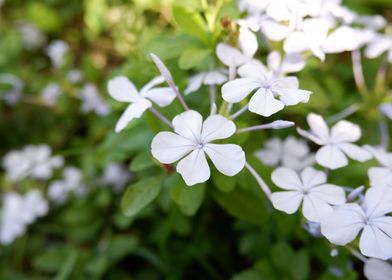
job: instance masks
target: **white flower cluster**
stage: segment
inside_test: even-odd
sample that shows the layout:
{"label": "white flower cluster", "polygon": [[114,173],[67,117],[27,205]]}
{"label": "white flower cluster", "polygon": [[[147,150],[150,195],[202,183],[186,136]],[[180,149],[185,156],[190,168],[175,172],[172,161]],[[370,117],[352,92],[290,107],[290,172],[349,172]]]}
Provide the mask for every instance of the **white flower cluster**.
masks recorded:
{"label": "white flower cluster", "polygon": [[49,208],[48,203],[43,197],[41,192],[37,190],[33,190],[24,195],[12,192],[5,194],[2,200],[3,207],[2,208],[2,213],[0,223],[0,244],[8,244],[12,243],[14,239],[24,234],[28,225],[32,224],[37,218],[45,216],[47,213]]}

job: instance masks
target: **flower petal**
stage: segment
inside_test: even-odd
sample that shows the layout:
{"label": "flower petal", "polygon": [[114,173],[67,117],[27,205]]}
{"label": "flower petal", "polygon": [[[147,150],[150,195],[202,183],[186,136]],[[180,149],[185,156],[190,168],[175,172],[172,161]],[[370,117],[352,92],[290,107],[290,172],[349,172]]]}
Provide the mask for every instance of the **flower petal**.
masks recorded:
{"label": "flower petal", "polygon": [[163,76],[157,76],[150,81],[141,88],[140,93],[143,97],[145,93],[150,90],[154,87],[164,82],[165,80]]}
{"label": "flower petal", "polygon": [[305,195],[304,198],[302,211],[305,218],[310,221],[315,222],[320,222],[322,219],[324,217],[332,212],[332,207],[327,203],[323,200],[318,198],[318,197],[310,195]]}
{"label": "flower petal", "polygon": [[360,127],[350,122],[343,120],[341,120],[334,125],[331,130],[331,139],[335,142],[354,142],[359,140],[361,136],[361,132]]}
{"label": "flower petal", "polygon": [[133,83],[123,76],[119,76],[112,79],[108,82],[108,91],[111,97],[116,100],[122,102],[135,102],[139,100],[140,98],[139,94],[136,88]]}
{"label": "flower petal", "polygon": [[389,38],[385,36],[378,36],[371,42],[370,42],[365,50],[365,56],[369,58],[375,58],[379,56],[384,52],[392,48],[392,40]]}
{"label": "flower petal", "polygon": [[267,90],[267,92],[264,88],[260,88],[252,97],[249,102],[249,111],[253,112],[260,115],[268,117],[284,108],[284,103],[274,98],[274,97],[271,91]]}
{"label": "flower petal", "polygon": [[280,41],[287,37],[290,33],[290,29],[288,27],[273,20],[263,20],[260,25],[261,31],[262,29],[263,34],[265,34],[267,38],[273,41]]}
{"label": "flower petal", "polygon": [[325,143],[325,141],[321,139],[317,136],[313,134],[298,127],[297,128],[297,132],[302,136],[309,139],[310,140],[314,142],[319,145],[324,145]]}
{"label": "flower petal", "polygon": [[220,61],[227,66],[234,65],[235,67],[245,62],[247,58],[237,49],[227,44],[223,43],[219,43],[217,46],[216,50],[216,54]]}
{"label": "flower petal", "polygon": [[276,192],[272,193],[270,198],[274,208],[287,213],[288,214],[292,214],[297,211],[303,198],[303,196],[301,192],[295,191],[283,191],[281,192]]}
{"label": "flower petal", "polygon": [[224,71],[220,69],[221,70],[216,70],[210,71],[205,73],[204,84],[209,85],[219,85],[227,81],[228,80],[227,75]]}
{"label": "flower petal", "polygon": [[174,133],[165,131],[159,133],[153,138],[151,146],[151,150],[153,157],[162,163],[166,164],[170,164],[176,162],[187,154],[195,148],[195,144],[188,139]]}
{"label": "flower petal", "polygon": [[246,63],[238,68],[238,73],[241,77],[246,78],[254,78],[258,79],[261,75],[266,75],[268,74],[268,70],[260,61],[256,60],[252,60],[252,61]]}
{"label": "flower petal", "polygon": [[144,112],[146,110],[152,106],[151,102],[146,99],[141,99],[141,100],[131,104],[127,107],[121,116],[117,123],[115,127],[115,132],[117,133],[123,130],[127,125],[130,121],[136,118],[139,118]]}
{"label": "flower petal", "polygon": [[222,88],[222,98],[226,101],[232,103],[236,103],[241,101],[246,97],[254,90],[259,87],[260,87],[260,83],[257,80],[249,78],[240,78],[228,82],[223,85]]}
{"label": "flower petal", "polygon": [[334,205],[340,205],[346,202],[345,192],[344,192],[343,188],[335,185],[329,184],[324,184],[319,186],[315,187],[310,190],[310,196],[315,197],[324,201],[329,204]]}
{"label": "flower petal", "polygon": [[310,95],[313,93],[310,91],[300,89],[282,88],[281,88],[278,94],[280,95],[280,99],[284,104],[288,106],[291,105],[295,105],[301,102],[303,103],[307,103],[309,101]]}
{"label": "flower petal", "polygon": [[386,214],[392,212],[392,192],[391,188],[387,187],[373,187],[368,189],[365,195],[365,201],[366,213],[369,218],[373,218],[381,216]]}
{"label": "flower petal", "polygon": [[382,261],[378,259],[368,259],[365,264],[364,269],[364,274],[368,280],[388,280],[392,279],[392,266],[388,262]]}
{"label": "flower petal", "polygon": [[143,93],[143,96],[149,99],[158,105],[158,106],[163,107],[170,105],[176,97],[176,95],[173,90],[169,87],[163,87],[159,88],[154,88],[150,90]]}
{"label": "flower petal", "polygon": [[362,162],[369,160],[372,158],[372,155],[365,149],[356,145],[349,143],[341,143],[340,145],[339,143],[339,148],[349,157],[352,159]]}
{"label": "flower petal", "polygon": [[[366,256],[371,257],[378,258],[386,260],[392,257],[392,217],[384,217],[378,221],[379,224],[373,225],[373,224],[365,226],[360,239],[359,245],[361,253]],[[378,227],[380,223],[383,227],[382,228]]]}
{"label": "flower petal", "polygon": [[312,132],[317,136],[324,141],[327,141],[329,138],[329,130],[327,125],[322,117],[322,116],[313,113],[309,113],[307,117],[307,121],[309,125]]}
{"label": "flower petal", "polygon": [[347,165],[348,164],[348,160],[347,158],[340,149],[333,145],[327,145],[322,147],[317,151],[316,156],[316,162],[323,166],[331,169],[335,169],[343,167]]}
{"label": "flower petal", "polygon": [[303,187],[299,177],[297,173],[291,169],[285,167],[281,167],[276,169],[272,172],[271,178],[273,183],[283,189],[288,190],[302,190]]}
{"label": "flower petal", "polygon": [[202,85],[205,74],[203,73],[202,73],[192,76],[188,83],[187,87],[183,93],[187,95],[198,90],[201,86]]}
{"label": "flower petal", "polygon": [[189,186],[207,181],[210,177],[210,170],[203,150],[199,149],[194,151],[184,158],[178,163],[176,168],[177,172],[181,174],[186,184]]}
{"label": "flower petal", "polygon": [[370,185],[373,187],[383,187],[385,186],[392,187],[392,170],[388,168],[380,167],[372,167],[368,169],[368,174],[370,181]]}
{"label": "flower petal", "polygon": [[193,110],[189,110],[178,115],[172,120],[172,123],[174,127],[174,131],[180,135],[193,141],[197,143],[200,141],[202,124],[202,116],[197,112]]}
{"label": "flower petal", "polygon": [[333,212],[327,215],[320,221],[321,229],[321,233],[332,243],[339,245],[345,245],[355,239],[361,229],[365,226],[364,222],[365,214],[362,209],[359,205],[350,203],[339,206],[334,207]]}
{"label": "flower petal", "polygon": [[309,190],[310,189],[315,186],[321,185],[327,181],[327,178],[325,173],[321,171],[315,169],[311,167],[309,167],[304,169],[301,173],[301,180],[304,188]]}
{"label": "flower petal", "polygon": [[221,115],[212,115],[205,120],[202,127],[202,131],[201,138],[203,143],[207,143],[213,141],[213,140],[224,139],[229,137],[233,135],[236,129],[236,127],[233,121],[229,120]]}
{"label": "flower petal", "polygon": [[207,144],[204,149],[215,166],[219,171],[225,175],[229,176],[233,176],[240,172],[243,168],[245,164],[245,153],[239,145],[229,144]]}

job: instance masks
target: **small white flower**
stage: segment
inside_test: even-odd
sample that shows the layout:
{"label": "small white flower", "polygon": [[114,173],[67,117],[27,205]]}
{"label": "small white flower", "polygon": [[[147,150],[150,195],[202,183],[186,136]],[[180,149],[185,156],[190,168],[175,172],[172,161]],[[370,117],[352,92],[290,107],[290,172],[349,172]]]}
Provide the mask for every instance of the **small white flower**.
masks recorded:
{"label": "small white flower", "polygon": [[18,25],[18,29],[21,33],[24,45],[25,48],[31,50],[36,49],[42,46],[45,42],[46,38],[44,33],[34,25],[30,23],[23,22]]}
{"label": "small white flower", "polygon": [[58,99],[62,93],[62,91],[60,87],[57,83],[53,82],[50,82],[41,92],[41,98],[45,105],[52,106],[56,104]]}
{"label": "small white flower", "polygon": [[163,107],[170,105],[176,96],[172,89],[169,87],[155,87],[164,82],[164,78],[161,75],[153,79],[148,83],[139,91],[136,88],[133,83],[123,76],[119,76],[110,80],[108,84],[108,90],[111,97],[116,100],[122,102],[129,103],[129,104],[116,124],[115,131],[119,132],[125,128],[130,121],[141,116],[148,108],[152,107],[151,101],[157,104],[158,106]]}
{"label": "small white flower", "polygon": [[67,75],[67,79],[72,83],[77,83],[82,81],[83,77],[83,73],[78,69],[73,69],[69,71]]}
{"label": "small white flower", "polygon": [[38,217],[42,217],[46,215],[48,213],[49,207],[48,203],[43,197],[41,192],[37,190],[33,190],[29,192],[24,196],[24,205],[26,216],[26,223],[29,224],[33,223]]}
{"label": "small white flower", "polygon": [[361,206],[357,204],[351,203],[335,207],[332,213],[324,217],[321,222],[321,233],[331,242],[338,245],[345,245],[354,240],[361,230],[362,231],[359,243],[360,250],[363,255],[370,257],[378,258],[386,260],[392,257],[392,216],[385,216],[392,211],[392,192],[391,188],[385,187],[372,187],[366,192],[364,204]]}
{"label": "small white flower", "polygon": [[188,85],[184,92],[185,94],[189,94],[196,91],[200,88],[202,84],[207,85],[219,85],[227,81],[228,80],[227,76],[227,72],[223,69],[216,69],[218,70],[207,71],[199,73],[191,77],[189,81]]}
{"label": "small white flower", "polygon": [[78,168],[74,167],[66,167],[63,171],[63,179],[54,181],[49,185],[48,190],[48,195],[51,200],[59,204],[61,204],[65,202],[67,198],[69,193],[73,193],[79,196],[83,196],[86,191],[85,187],[82,181],[82,172]]}
{"label": "small white flower", "polygon": [[108,105],[100,95],[95,85],[93,84],[87,83],[89,84],[84,85],[80,93],[81,97],[83,104],[82,102],[81,110],[83,113],[94,112],[98,115],[102,116],[106,116],[110,113],[110,109]]}
{"label": "small white flower", "polygon": [[391,102],[389,103],[384,103],[379,106],[379,109],[381,113],[387,117],[392,120],[392,104]]}
{"label": "small white flower", "polygon": [[299,134],[311,140],[322,147],[316,152],[316,160],[320,165],[332,169],[336,169],[347,165],[348,161],[347,156],[352,159],[363,162],[371,158],[371,154],[364,149],[352,143],[358,141],[362,135],[359,126],[344,120],[337,122],[330,130],[322,117],[319,115],[312,113],[306,118],[311,129],[311,133],[298,128],[297,129]]}
{"label": "small white flower", "polygon": [[377,259],[371,258],[373,259],[369,259],[365,262],[364,269],[364,274],[368,280],[388,280],[392,279],[392,266],[390,263]]}
{"label": "small white flower", "polygon": [[368,169],[368,174],[370,181],[370,186],[374,187],[375,186],[392,187],[392,153],[389,153],[382,149],[374,148],[370,146],[365,146],[372,154],[375,158],[381,165],[381,167],[372,167]]}
{"label": "small white flower", "polygon": [[11,89],[4,92],[3,92],[1,97],[7,104],[12,106],[14,105],[22,98],[24,85],[23,81],[16,76],[11,74],[0,74],[0,84],[7,84],[11,86]]}
{"label": "small white flower", "polygon": [[296,139],[292,136],[288,136],[284,141],[278,138],[273,138],[267,141],[265,145],[264,149],[256,150],[254,155],[267,166],[274,166],[281,165],[293,169],[297,171],[301,170],[313,164],[314,162],[314,155],[310,153],[309,148],[304,141]]}
{"label": "small white flower", "polygon": [[209,117],[203,122],[202,117],[197,111],[189,110],[176,116],[172,121],[175,133],[169,132],[160,132],[153,139],[151,148],[152,154],[159,162],[166,164],[170,164],[179,161],[176,169],[182,176],[185,182],[188,186],[207,181],[210,176],[210,171],[205,154],[207,154],[217,169],[226,176],[234,176],[242,170],[245,164],[245,154],[240,146],[232,144],[212,144],[211,141],[225,139],[233,135],[236,128],[233,122],[220,115],[213,115]]}
{"label": "small white flower", "polygon": [[302,211],[305,218],[313,222],[319,222],[324,216],[332,211],[332,205],[339,205],[345,203],[345,195],[344,191],[341,187],[327,183],[327,179],[326,174],[311,167],[307,167],[302,171],[300,176],[293,170],[285,167],[281,167],[273,171],[271,178],[275,185],[288,191],[274,192],[271,196],[272,205],[277,209],[285,212],[291,214],[297,211],[302,201],[303,201]]}
{"label": "small white flower", "polygon": [[236,103],[241,101],[248,96],[252,91],[257,90],[252,96],[249,102],[249,111],[250,111],[263,116],[269,116],[281,110],[286,106],[296,105],[301,102],[305,103],[308,102],[311,92],[306,90],[299,89],[298,79],[295,77],[276,78],[272,73],[266,73],[261,63],[248,63],[239,69],[239,73],[243,78],[239,78],[225,83],[222,88],[222,96],[225,101],[232,103]]}
{"label": "small white flower", "polygon": [[389,63],[392,63],[392,36],[381,35],[379,34],[369,42],[367,47],[365,50],[365,56],[369,58],[374,58],[378,57],[384,53],[387,53],[387,58]]}
{"label": "small white flower", "polygon": [[48,45],[46,49],[46,53],[49,57],[51,60],[52,64],[55,68],[59,68],[63,66],[64,62],[64,58],[69,49],[69,47],[67,43],[61,40],[55,40]]}
{"label": "small white flower", "polygon": [[104,171],[103,178],[102,176],[102,181],[104,184],[111,185],[113,186],[115,191],[120,192],[128,182],[130,179],[131,175],[127,168],[123,165],[114,163],[109,163],[111,164],[106,165]]}

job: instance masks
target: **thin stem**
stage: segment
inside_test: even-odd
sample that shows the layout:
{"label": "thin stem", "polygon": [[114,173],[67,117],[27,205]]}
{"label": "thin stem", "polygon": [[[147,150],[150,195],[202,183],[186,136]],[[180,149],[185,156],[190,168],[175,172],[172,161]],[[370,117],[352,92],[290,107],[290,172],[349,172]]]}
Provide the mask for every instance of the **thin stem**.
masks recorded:
{"label": "thin stem", "polygon": [[248,162],[245,162],[245,166],[248,170],[253,176],[259,185],[260,187],[266,195],[269,200],[272,192],[266,183],[264,181],[254,169]]}
{"label": "thin stem", "polygon": [[273,122],[261,125],[253,126],[240,129],[236,131],[237,134],[252,131],[258,130],[273,129],[281,129],[291,127],[295,125],[295,123],[294,122],[279,120]]}
{"label": "thin stem", "polygon": [[210,99],[210,115],[212,115],[215,109],[213,108],[216,108],[216,86],[217,85],[214,84],[210,85],[210,89],[209,93]]}
{"label": "thin stem", "polygon": [[242,114],[247,111],[249,105],[247,104],[244,106],[228,118],[230,118],[232,120],[236,119],[238,117]]}
{"label": "thin stem", "polygon": [[361,54],[359,50],[355,50],[353,51],[352,52],[352,62],[354,78],[357,87],[362,96],[366,96],[368,92],[363,73],[362,65],[361,60]]}
{"label": "thin stem", "polygon": [[379,123],[379,129],[380,133],[381,145],[383,148],[387,149],[387,148],[389,144],[389,133],[388,126],[383,116],[381,116],[381,119]]}
{"label": "thin stem", "polygon": [[330,124],[336,122],[349,116],[353,114],[359,110],[359,106],[357,104],[353,104],[351,105],[342,111],[328,118],[327,123]]}
{"label": "thin stem", "polygon": [[351,254],[360,260],[365,263],[367,260],[368,259],[361,254],[355,249],[350,246],[346,246],[346,247]]}
{"label": "thin stem", "polygon": [[173,128],[173,126],[171,122],[164,116],[154,108],[152,107],[150,107],[149,110],[151,112],[158,118],[167,125],[171,128]]}
{"label": "thin stem", "polygon": [[387,57],[385,57],[380,66],[377,73],[375,85],[375,92],[380,94],[384,92],[385,91],[386,79],[387,74],[388,70],[388,65],[389,65]]}

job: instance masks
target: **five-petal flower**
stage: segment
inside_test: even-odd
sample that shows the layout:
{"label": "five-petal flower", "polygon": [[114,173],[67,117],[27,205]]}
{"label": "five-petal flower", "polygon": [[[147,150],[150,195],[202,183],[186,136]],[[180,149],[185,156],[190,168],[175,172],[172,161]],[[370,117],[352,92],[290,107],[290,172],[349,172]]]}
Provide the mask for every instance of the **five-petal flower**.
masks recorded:
{"label": "five-petal flower", "polygon": [[338,186],[326,183],[327,179],[326,174],[311,167],[307,167],[301,172],[300,176],[292,169],[284,167],[281,167],[273,171],[271,178],[274,184],[287,191],[275,192],[271,195],[271,199],[273,206],[277,209],[285,212],[291,214],[297,211],[302,201],[303,201],[302,210],[304,217],[313,222],[318,222],[327,214],[333,210],[331,205],[339,205],[345,203],[345,194],[343,189]]}
{"label": "five-petal flower", "polygon": [[170,105],[176,96],[172,89],[169,87],[154,87],[164,82],[164,79],[161,75],[153,79],[148,83],[138,92],[133,83],[123,76],[119,76],[110,80],[108,84],[108,90],[111,97],[118,101],[129,103],[131,104],[126,108],[116,125],[115,129],[116,133],[122,131],[130,121],[141,116],[148,108],[152,107],[151,101],[157,104],[158,106],[163,107]]}
{"label": "five-petal flower", "polygon": [[366,256],[384,259],[392,258],[392,217],[385,215],[392,212],[392,193],[391,188],[385,187],[372,187],[366,192],[364,204],[361,206],[354,203],[345,204],[334,208],[333,212],[326,216],[321,221],[321,233],[331,242],[338,245],[345,245],[354,240],[362,229],[361,236],[359,242],[359,246],[362,254]]}
{"label": "five-petal flower", "polygon": [[322,147],[316,152],[316,161],[321,165],[331,169],[335,169],[348,165],[348,160],[346,156],[362,162],[368,160],[372,157],[370,153],[364,149],[352,143],[353,142],[358,141],[361,136],[361,131],[359,126],[344,120],[337,122],[330,130],[324,120],[321,116],[313,113],[309,113],[307,120],[311,130],[310,132],[297,128],[299,134],[311,140]]}
{"label": "five-petal flower", "polygon": [[175,117],[172,122],[175,133],[166,131],[158,133],[153,139],[151,148],[152,154],[159,162],[166,164],[170,164],[179,161],[177,165],[176,169],[182,176],[187,185],[192,185],[204,182],[208,180],[210,176],[210,171],[205,154],[207,154],[217,169],[222,173],[228,176],[234,176],[242,170],[245,164],[245,154],[240,146],[232,144],[212,144],[211,141],[228,138],[234,134],[236,128],[233,122],[220,115],[213,115],[209,117],[203,122],[202,117],[198,112],[191,110],[180,114]]}

